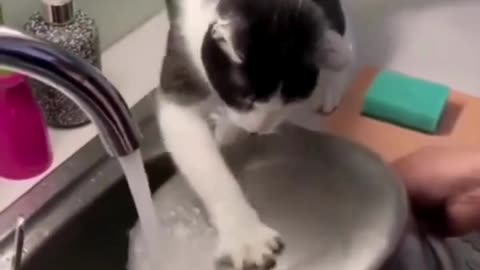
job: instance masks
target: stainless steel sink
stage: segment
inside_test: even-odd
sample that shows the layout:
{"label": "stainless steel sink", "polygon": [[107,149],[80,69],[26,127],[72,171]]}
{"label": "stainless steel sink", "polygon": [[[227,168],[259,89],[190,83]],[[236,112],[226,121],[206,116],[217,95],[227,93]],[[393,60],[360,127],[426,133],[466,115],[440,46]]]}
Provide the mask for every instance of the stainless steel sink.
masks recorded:
{"label": "stainless steel sink", "polygon": [[[55,231],[45,228],[52,236],[34,250],[26,250],[28,256],[21,270],[33,270],[48,269],[52,270],[99,269],[105,270],[114,269],[125,269],[127,263],[128,233],[136,220],[137,216],[126,182],[122,177],[118,177],[119,181],[105,192],[102,196],[94,200],[84,208],[77,211],[72,218]],[[156,189],[166,181],[173,173],[173,167],[168,157],[164,155],[160,155],[146,162],[151,182],[151,188]],[[96,181],[102,181],[100,176]]]}

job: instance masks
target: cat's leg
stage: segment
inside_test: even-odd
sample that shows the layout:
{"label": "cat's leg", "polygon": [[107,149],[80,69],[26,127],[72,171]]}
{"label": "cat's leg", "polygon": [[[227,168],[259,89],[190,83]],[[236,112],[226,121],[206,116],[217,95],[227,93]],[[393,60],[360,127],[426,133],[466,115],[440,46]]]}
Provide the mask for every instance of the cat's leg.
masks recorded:
{"label": "cat's leg", "polygon": [[206,120],[195,108],[178,104],[172,101],[167,100],[158,98],[160,104],[157,108],[157,113],[162,135],[167,149],[171,154],[177,166],[202,201],[209,215],[211,224],[215,227],[218,233],[218,262],[237,269],[251,269],[255,267],[262,269],[270,268],[275,262],[275,258],[282,246],[278,233],[263,223],[255,211],[246,199],[234,176],[230,171],[221,155],[216,142]]}
{"label": "cat's leg", "polygon": [[354,56],[352,45],[347,39],[336,32],[332,30],[328,30],[325,35],[324,52],[326,56],[323,60],[323,67],[320,71],[319,76],[315,90],[310,100],[314,110],[325,113],[330,113],[334,111],[340,103],[347,90],[347,85]]}

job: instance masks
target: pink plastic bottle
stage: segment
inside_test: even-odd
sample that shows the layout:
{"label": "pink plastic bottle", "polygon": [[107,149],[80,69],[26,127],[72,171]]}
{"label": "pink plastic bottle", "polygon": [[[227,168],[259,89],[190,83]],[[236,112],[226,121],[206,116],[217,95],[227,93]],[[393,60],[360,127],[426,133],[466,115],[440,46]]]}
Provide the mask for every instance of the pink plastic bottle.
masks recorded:
{"label": "pink plastic bottle", "polygon": [[27,77],[19,74],[6,73],[0,70],[0,177],[15,180],[27,179],[38,175],[48,169],[52,162],[52,153],[45,121],[41,110],[33,96]]}

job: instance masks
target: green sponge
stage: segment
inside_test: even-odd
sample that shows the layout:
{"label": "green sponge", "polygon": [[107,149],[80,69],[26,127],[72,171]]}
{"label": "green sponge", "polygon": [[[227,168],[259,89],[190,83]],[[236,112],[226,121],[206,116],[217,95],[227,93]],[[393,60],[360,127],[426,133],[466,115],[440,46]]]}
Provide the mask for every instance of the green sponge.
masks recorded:
{"label": "green sponge", "polygon": [[374,82],[368,92],[364,104],[363,113],[368,116],[402,126],[428,133],[436,133],[449,99],[450,91],[449,87],[439,84],[411,77],[392,71],[384,71],[378,74]]}

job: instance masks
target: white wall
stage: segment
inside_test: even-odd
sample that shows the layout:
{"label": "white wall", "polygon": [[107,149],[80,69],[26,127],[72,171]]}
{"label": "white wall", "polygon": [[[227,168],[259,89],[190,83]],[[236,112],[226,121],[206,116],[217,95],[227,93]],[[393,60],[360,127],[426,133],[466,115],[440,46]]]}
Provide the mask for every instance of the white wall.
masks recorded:
{"label": "white wall", "polygon": [[[74,0],[77,6],[83,9],[96,19],[100,29],[101,41],[102,48],[106,48],[132,30],[140,25],[154,15],[160,12],[164,5],[164,0]],[[31,14],[40,8],[41,4],[41,0],[0,0],[2,4],[6,24],[17,27],[21,27]]]}
{"label": "white wall", "polygon": [[361,65],[370,64],[391,68],[416,76],[447,84],[455,89],[460,89],[480,97],[480,0],[343,0],[351,19],[358,57]]}

